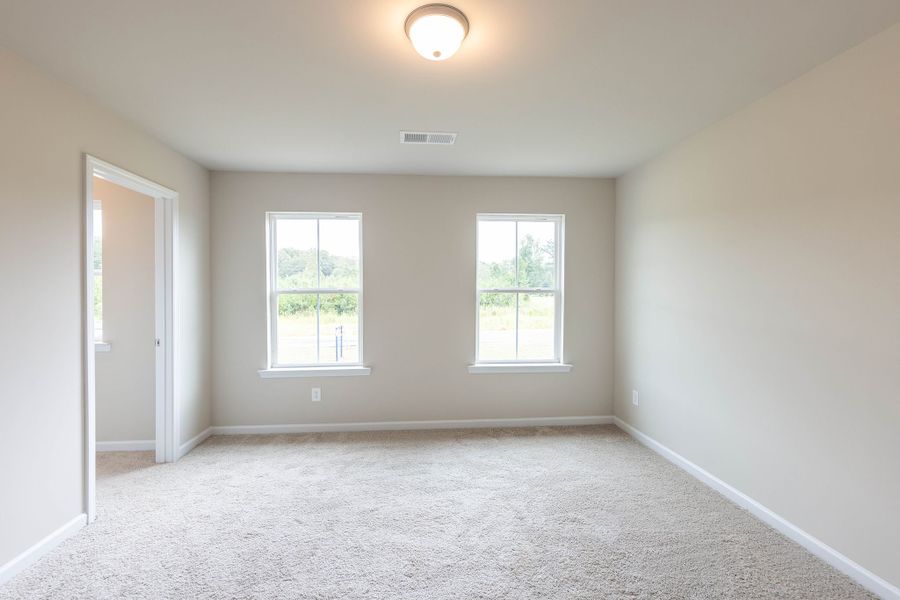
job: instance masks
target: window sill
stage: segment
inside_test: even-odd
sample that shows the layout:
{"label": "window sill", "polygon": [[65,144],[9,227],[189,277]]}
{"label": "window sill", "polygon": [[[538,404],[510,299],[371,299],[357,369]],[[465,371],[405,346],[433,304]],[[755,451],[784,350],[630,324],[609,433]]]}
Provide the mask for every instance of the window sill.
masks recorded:
{"label": "window sill", "polygon": [[567,373],[572,369],[572,365],[561,363],[482,363],[478,364],[469,365],[468,370],[469,374],[489,374],[512,373]]}
{"label": "window sill", "polygon": [[106,342],[99,341],[95,341],[94,346],[95,352],[107,352],[111,351],[111,344]]}
{"label": "window sill", "polygon": [[334,367],[313,367],[291,368],[274,368],[259,370],[258,373],[261,378],[298,378],[352,376],[368,376],[371,372],[371,368],[360,366],[336,366]]}

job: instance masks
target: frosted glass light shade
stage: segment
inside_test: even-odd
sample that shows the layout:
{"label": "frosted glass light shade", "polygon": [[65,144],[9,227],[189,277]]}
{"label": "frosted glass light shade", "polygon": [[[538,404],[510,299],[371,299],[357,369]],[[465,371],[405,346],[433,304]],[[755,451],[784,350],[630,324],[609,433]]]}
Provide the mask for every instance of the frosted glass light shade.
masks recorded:
{"label": "frosted glass light shade", "polygon": [[464,14],[452,6],[440,4],[429,4],[416,9],[407,17],[405,28],[407,35],[416,51],[424,58],[434,61],[442,61],[448,59],[456,53],[467,34],[469,26],[468,21]]}

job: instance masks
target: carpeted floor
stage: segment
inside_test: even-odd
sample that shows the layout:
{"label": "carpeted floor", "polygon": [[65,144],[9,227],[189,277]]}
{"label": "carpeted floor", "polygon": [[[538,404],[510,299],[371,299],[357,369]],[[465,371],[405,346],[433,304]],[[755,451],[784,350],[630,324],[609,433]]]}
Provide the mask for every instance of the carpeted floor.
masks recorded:
{"label": "carpeted floor", "polygon": [[111,453],[98,456],[98,520],[0,589],[0,598],[283,599],[490,599],[787,598],[795,599],[872,598],[863,589],[613,427],[213,437],[176,465],[154,465],[150,453]]}

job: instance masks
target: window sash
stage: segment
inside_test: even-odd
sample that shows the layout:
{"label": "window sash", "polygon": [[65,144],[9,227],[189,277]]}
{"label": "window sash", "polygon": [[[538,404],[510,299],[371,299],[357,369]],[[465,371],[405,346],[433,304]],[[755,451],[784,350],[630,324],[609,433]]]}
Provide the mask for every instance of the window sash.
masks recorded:
{"label": "window sash", "polygon": [[339,294],[344,293],[348,294],[361,292],[361,288],[331,288],[324,287],[320,288],[289,288],[273,290],[274,293],[281,294],[311,294],[315,293],[330,294]]}
{"label": "window sash", "polygon": [[[490,214],[477,214],[476,219],[476,278],[475,295],[476,333],[475,364],[556,364],[562,362],[563,325],[563,263],[564,241],[564,215],[540,214],[511,214],[494,213]],[[551,222],[555,224],[554,233],[555,244],[554,267],[554,285],[550,287],[518,287],[488,288],[478,286],[478,267],[480,260],[478,245],[478,225],[485,221],[516,222],[515,249],[515,270],[516,284],[519,280],[519,255],[518,222]],[[519,359],[519,296],[523,293],[554,294],[554,354],[552,358],[540,359]],[[508,359],[481,359],[481,296],[486,293],[504,293],[515,294],[515,324],[516,358]]]}
{"label": "window sash", "polygon": [[[268,212],[267,216],[268,278],[267,286],[269,299],[268,320],[269,341],[268,348],[268,368],[305,368],[326,366],[343,366],[350,367],[363,365],[363,258],[362,213]],[[359,258],[359,286],[354,288],[335,288],[325,287],[303,288],[278,288],[278,263],[277,224],[279,220],[313,220],[317,221],[316,242],[316,279],[318,283],[321,278],[319,256],[321,245],[318,222],[329,219],[342,220],[355,220],[359,222],[358,236]],[[279,297],[285,294],[317,294],[316,319],[316,362],[298,363],[278,363],[278,319]],[[325,294],[342,294],[357,294],[357,320],[358,360],[354,362],[321,362],[321,354],[320,299],[318,295]]]}

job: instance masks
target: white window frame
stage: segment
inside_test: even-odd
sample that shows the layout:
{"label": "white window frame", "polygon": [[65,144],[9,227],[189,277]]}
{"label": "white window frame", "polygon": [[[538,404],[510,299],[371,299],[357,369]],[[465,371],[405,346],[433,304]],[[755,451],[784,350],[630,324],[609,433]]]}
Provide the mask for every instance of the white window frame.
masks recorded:
{"label": "white window frame", "polygon": [[[266,212],[267,273],[267,325],[268,331],[267,368],[259,371],[259,375],[264,378],[322,376],[368,375],[371,370],[363,366],[363,260],[362,213],[326,212]],[[340,294],[351,293],[358,295],[358,361],[351,363],[319,362],[295,364],[281,364],[277,362],[278,353],[278,297],[283,294]],[[355,220],[359,222],[359,286],[355,288],[335,288],[321,287],[288,289],[282,290],[277,289],[277,221],[290,219],[299,220],[315,220],[317,224],[317,258],[320,251],[320,241],[318,237],[318,222],[322,220]],[[320,351],[321,335],[318,329],[319,311],[317,305],[317,358]],[[321,276],[317,268],[317,278]]]}
{"label": "white window frame", "polygon": [[[563,363],[564,272],[565,220],[564,214],[525,214],[479,213],[476,218],[475,329],[475,364],[469,367],[470,373],[503,373],[520,372],[537,373],[570,371],[571,366]],[[556,275],[553,288],[532,288],[520,287],[498,288],[480,288],[478,284],[478,271],[479,252],[478,243],[480,223],[486,221],[512,221],[516,223],[515,273],[518,282],[518,222],[553,222],[555,226],[556,247],[555,260]],[[482,293],[516,293],[516,351],[518,355],[518,293],[552,293],[555,297],[554,335],[554,357],[547,359],[529,359],[481,360],[480,355],[480,298]]]}

